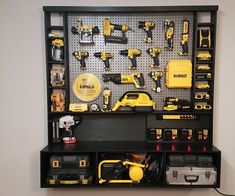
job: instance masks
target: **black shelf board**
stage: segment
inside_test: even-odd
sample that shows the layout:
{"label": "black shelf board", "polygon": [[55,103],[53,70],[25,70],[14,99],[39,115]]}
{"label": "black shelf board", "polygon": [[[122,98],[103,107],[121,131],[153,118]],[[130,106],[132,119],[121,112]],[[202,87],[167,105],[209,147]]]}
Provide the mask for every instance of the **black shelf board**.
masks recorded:
{"label": "black shelf board", "polygon": [[212,99],[195,99],[195,102],[212,102]]}
{"label": "black shelf board", "polygon": [[91,152],[156,152],[163,153],[161,152],[182,153],[204,153],[219,152],[217,151],[219,150],[214,147],[207,145],[202,146],[201,144],[180,144],[174,143],[170,144],[164,143],[155,143],[143,141],[78,141],[77,143],[73,144],[65,144],[61,143],[57,144],[51,144],[45,147],[41,152],[44,153],[68,153]]}
{"label": "black shelf board", "polygon": [[196,25],[200,28],[201,27],[214,27],[214,24],[212,23],[206,23],[202,22],[204,23],[199,23]]}
{"label": "black shelf board", "polygon": [[87,7],[89,6],[43,6],[43,10],[46,12],[95,12],[117,12],[121,13],[140,12],[165,12],[169,11],[173,12],[192,11],[217,11],[219,6],[215,5],[204,5],[202,6],[143,6],[137,6],[133,7],[129,6],[125,7],[101,7],[93,6]]}
{"label": "black shelf board", "polygon": [[211,73],[213,71],[211,69],[207,70],[200,70],[196,69],[196,74],[201,73]]}
{"label": "black shelf board", "polygon": [[[213,112],[212,108],[211,110],[206,110],[202,109],[201,111],[202,115],[203,113],[212,114]],[[197,111],[196,109],[195,111]]]}
{"label": "black shelf board", "polygon": [[64,27],[62,26],[50,26],[49,25],[48,30],[59,30],[63,31]]}
{"label": "black shelf board", "polygon": [[213,64],[213,61],[212,61],[204,60],[206,61],[202,60],[196,60],[196,64]]}
{"label": "black shelf board", "polygon": [[137,113],[130,111],[125,111],[109,112],[101,112],[103,111],[92,112],[88,111],[84,112],[69,112],[71,111],[67,112],[66,111],[64,112],[49,112],[49,114],[54,115],[54,114],[69,115],[75,115],[90,114],[95,114],[93,115],[98,114],[105,114],[103,115],[108,114],[129,114],[127,115],[132,114],[144,114],[142,113]]}
{"label": "black shelf board", "polygon": [[[149,112],[141,112],[125,111],[107,112],[101,112],[103,111],[96,112],[92,112],[88,111],[84,112],[49,112],[50,115],[81,115],[92,114],[90,115],[102,114],[106,115],[111,114],[113,115],[118,114],[126,115],[133,114],[137,114],[135,115],[142,114],[154,114],[159,115],[176,114],[180,114],[185,115],[190,114],[195,115],[200,114],[198,115],[202,114],[201,112],[189,111],[169,111],[157,110],[159,111]],[[203,113],[204,115],[204,112]]]}
{"label": "black shelf board", "polygon": [[47,88],[52,89],[65,89],[65,86],[50,86]]}
{"label": "black shelf board", "polygon": [[65,64],[65,62],[63,61],[59,61],[49,60],[48,63],[51,64]]}
{"label": "black shelf board", "polygon": [[195,81],[213,81],[213,79],[211,78],[198,79],[196,77]]}
{"label": "black shelf board", "polygon": [[168,188],[219,188],[219,185],[218,184],[214,185],[176,185],[168,184],[163,187]]}
{"label": "black shelf board", "polygon": [[211,88],[203,89],[199,89],[195,88],[195,92],[211,92],[213,90]]}
{"label": "black shelf board", "polygon": [[205,112],[200,112],[192,110],[193,111],[155,111],[154,114],[164,115],[171,114],[177,114],[182,115],[180,114],[185,115],[196,115],[205,114]]}
{"label": "black shelf board", "polygon": [[95,184],[90,184],[84,185],[80,184],[74,185],[43,185],[42,188],[86,188],[84,189],[89,188],[139,188],[137,189],[142,188],[148,187],[157,188],[162,187],[165,185],[161,183],[154,183],[156,184],[150,183],[143,184],[139,183],[133,184],[129,183],[123,184],[99,184],[93,183]]}
{"label": "black shelf board", "polygon": [[48,37],[48,40],[49,42],[53,40],[58,39],[64,40],[64,37]]}
{"label": "black shelf board", "polygon": [[215,48],[196,48],[197,51],[211,51],[215,50]]}

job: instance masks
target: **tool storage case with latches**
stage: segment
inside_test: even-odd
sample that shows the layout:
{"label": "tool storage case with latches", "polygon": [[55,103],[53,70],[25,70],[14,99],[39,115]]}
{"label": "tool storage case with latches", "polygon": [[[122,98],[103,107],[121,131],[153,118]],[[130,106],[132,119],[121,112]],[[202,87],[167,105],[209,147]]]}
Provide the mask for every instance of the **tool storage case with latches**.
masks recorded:
{"label": "tool storage case with latches", "polygon": [[44,6],[44,10],[47,88],[48,144],[40,153],[41,169],[41,188],[98,187],[184,187],[216,188],[220,186],[221,160],[221,152],[213,144],[213,127],[216,30],[216,22],[218,6],[181,6],[139,7],[74,7]]}

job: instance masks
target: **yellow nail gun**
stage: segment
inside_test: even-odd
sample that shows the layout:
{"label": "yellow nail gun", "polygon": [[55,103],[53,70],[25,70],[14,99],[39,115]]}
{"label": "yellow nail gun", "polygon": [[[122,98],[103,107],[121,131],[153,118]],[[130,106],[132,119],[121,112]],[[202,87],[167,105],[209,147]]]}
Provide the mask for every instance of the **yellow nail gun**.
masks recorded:
{"label": "yellow nail gun", "polygon": [[[121,25],[117,24],[112,24],[110,20],[107,18],[105,18],[103,22],[103,35],[105,39],[105,44],[108,43],[126,44],[127,44],[128,40],[125,34],[128,31],[133,31],[128,25],[124,24]],[[115,30],[117,30],[122,32],[122,36],[113,36],[112,33]]]}
{"label": "yellow nail gun", "polygon": [[153,112],[151,111],[155,110],[155,104],[150,94],[144,91],[129,91],[125,93],[124,93],[122,97],[116,102],[112,110],[112,111],[116,111],[119,107],[131,107],[136,112]]}
{"label": "yellow nail gun", "polygon": [[115,84],[134,84],[137,89],[144,88],[145,88],[145,82],[144,77],[142,73],[125,74],[118,73],[114,73],[116,74],[102,74],[103,78],[103,82],[107,82],[111,81]]}

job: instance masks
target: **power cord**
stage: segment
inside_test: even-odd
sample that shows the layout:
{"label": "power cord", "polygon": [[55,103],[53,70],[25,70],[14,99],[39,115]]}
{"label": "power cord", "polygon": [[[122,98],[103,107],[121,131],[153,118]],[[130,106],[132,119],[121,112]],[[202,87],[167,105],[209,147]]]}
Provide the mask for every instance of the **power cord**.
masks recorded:
{"label": "power cord", "polygon": [[226,194],[221,192],[216,188],[215,187],[216,192],[220,194],[220,195],[227,196],[235,196],[234,194]]}

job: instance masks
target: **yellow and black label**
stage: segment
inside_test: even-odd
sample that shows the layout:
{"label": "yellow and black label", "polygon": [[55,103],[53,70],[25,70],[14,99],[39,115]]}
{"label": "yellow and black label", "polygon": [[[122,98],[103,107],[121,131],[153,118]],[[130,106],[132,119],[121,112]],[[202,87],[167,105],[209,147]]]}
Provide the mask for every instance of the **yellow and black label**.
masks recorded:
{"label": "yellow and black label", "polygon": [[73,91],[76,97],[82,101],[85,102],[89,102],[93,101],[98,98],[101,92],[101,85],[99,80],[94,74],[88,73],[83,73],[85,74],[80,74],[75,80],[73,86]]}

